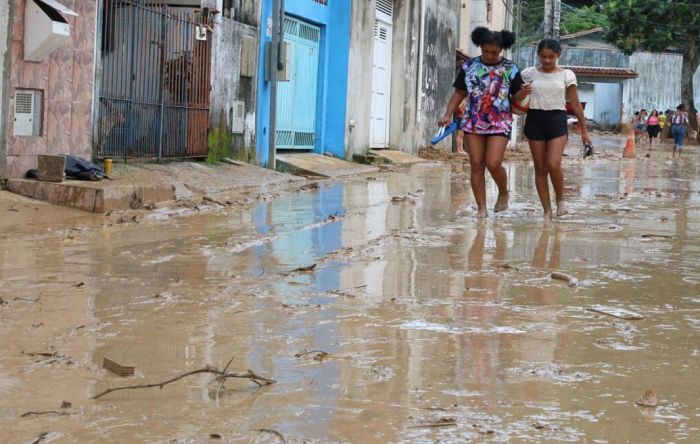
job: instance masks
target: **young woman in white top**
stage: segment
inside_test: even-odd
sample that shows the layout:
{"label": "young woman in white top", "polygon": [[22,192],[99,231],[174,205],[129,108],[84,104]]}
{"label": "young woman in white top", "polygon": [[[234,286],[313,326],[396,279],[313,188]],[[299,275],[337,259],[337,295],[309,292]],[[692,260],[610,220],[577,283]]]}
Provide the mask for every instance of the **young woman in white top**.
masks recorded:
{"label": "young woman in white top", "polygon": [[541,66],[527,68],[522,71],[523,80],[531,85],[531,90],[529,108],[524,129],[524,133],[528,140],[534,163],[536,188],[543,207],[545,218],[551,219],[552,213],[548,183],[550,178],[556,195],[557,209],[557,217],[567,214],[564,198],[564,179],[561,164],[564,149],[568,139],[566,103],[568,97],[579,124],[583,144],[591,142],[587,129],[583,109],[578,97],[576,76],[572,71],[558,67],[557,63],[562,51],[560,43],[552,39],[544,39],[538,44],[537,53]]}

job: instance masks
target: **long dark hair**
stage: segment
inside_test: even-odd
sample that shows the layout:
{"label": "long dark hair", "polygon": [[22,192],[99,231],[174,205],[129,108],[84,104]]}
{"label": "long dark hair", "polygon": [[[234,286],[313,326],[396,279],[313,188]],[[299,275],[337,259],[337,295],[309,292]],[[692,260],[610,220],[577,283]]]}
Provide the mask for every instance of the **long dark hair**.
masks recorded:
{"label": "long dark hair", "polygon": [[471,37],[472,41],[478,48],[486,44],[493,44],[503,49],[508,49],[512,47],[516,40],[516,37],[514,33],[507,30],[503,30],[499,32],[496,31],[492,31],[485,27],[478,27],[473,30]]}

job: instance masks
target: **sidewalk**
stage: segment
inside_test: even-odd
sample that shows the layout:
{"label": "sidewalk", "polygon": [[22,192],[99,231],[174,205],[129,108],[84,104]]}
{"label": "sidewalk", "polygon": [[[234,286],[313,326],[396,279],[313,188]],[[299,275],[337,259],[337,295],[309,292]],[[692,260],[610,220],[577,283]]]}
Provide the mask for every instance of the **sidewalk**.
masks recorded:
{"label": "sidewalk", "polygon": [[273,186],[305,181],[306,179],[284,173],[280,173],[244,163],[238,165],[220,164],[214,165],[196,162],[172,162],[159,164],[116,164],[111,180],[104,180],[97,182],[66,180],[60,183],[43,182],[27,179],[10,179],[7,183],[7,190],[17,194],[57,205],[72,207],[95,213],[106,213],[117,210],[139,209],[153,207],[159,203],[197,197],[212,197],[244,191],[259,190]]}

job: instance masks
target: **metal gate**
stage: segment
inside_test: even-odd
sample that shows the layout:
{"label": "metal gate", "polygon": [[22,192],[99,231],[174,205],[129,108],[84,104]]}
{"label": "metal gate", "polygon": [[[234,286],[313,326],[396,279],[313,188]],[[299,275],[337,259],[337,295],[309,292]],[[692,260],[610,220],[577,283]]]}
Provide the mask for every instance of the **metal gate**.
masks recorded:
{"label": "metal gate", "polygon": [[321,34],[320,28],[297,19],[285,16],[284,25],[284,40],[289,44],[291,52],[291,80],[287,82],[279,82],[277,102],[277,126],[276,149],[295,149],[310,150],[314,148],[316,116],[316,105],[318,85],[319,49]]}
{"label": "metal gate", "polygon": [[96,157],[173,158],[202,157],[208,154],[207,139],[209,126],[211,38],[210,25],[195,8],[170,7],[155,0],[104,0],[101,55],[101,78],[97,135]]}

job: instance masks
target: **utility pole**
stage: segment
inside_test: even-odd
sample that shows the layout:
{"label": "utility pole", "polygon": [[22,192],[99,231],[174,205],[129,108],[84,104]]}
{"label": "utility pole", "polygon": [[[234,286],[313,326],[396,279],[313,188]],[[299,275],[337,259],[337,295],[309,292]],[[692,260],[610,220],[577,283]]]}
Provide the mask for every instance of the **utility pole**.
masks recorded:
{"label": "utility pole", "polygon": [[269,138],[268,169],[276,170],[276,119],[278,76],[278,72],[280,60],[280,49],[282,38],[283,28],[282,24],[284,11],[283,6],[284,0],[273,0],[273,9],[271,14],[272,22],[272,43],[270,49],[270,66],[266,67],[269,69],[270,91],[270,107],[269,130]]}
{"label": "utility pole", "polygon": [[559,40],[561,23],[561,0],[545,0],[544,7],[544,32],[546,37]]}
{"label": "utility pole", "polygon": [[553,0],[552,19],[552,31],[551,35],[553,39],[559,41],[560,36],[561,16],[561,0]]}

